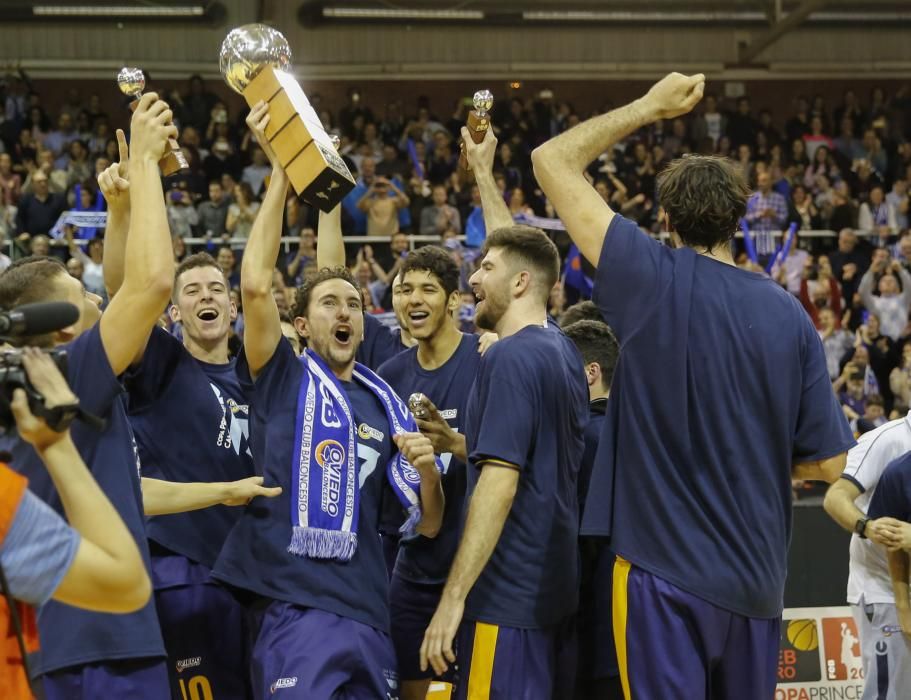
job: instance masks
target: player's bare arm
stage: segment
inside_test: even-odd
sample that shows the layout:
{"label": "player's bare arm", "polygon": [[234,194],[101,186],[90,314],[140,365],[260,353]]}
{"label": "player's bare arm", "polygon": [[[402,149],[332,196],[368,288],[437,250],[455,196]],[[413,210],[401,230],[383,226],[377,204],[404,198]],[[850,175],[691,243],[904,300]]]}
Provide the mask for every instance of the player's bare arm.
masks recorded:
{"label": "player's bare arm", "polygon": [[595,190],[584,175],[585,168],[600,155],[637,129],[659,119],[668,119],[690,112],[702,98],[705,82],[704,75],[687,76],[677,73],[671,73],[653,86],[646,95],[625,106],[589,120],[544,143],[532,152],[532,162],[537,181],[563,221],[571,237],[583,255],[594,265],[598,263],[604,238],[614,212]]}

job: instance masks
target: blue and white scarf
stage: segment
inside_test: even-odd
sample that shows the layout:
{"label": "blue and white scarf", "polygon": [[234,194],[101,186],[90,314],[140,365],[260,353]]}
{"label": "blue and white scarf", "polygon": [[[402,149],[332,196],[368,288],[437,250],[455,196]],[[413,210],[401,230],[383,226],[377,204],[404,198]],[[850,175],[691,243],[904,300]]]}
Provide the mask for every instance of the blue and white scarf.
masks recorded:
{"label": "blue and white scarf", "polygon": [[[309,349],[300,358],[304,370],[298,397],[292,482],[291,515],[293,532],[288,551],[297,555],[320,559],[350,560],[356,551],[359,507],[359,488],[355,418],[348,400],[337,378],[316,353]],[[401,530],[404,535],[412,535],[421,518],[419,473],[397,450],[386,467],[386,477],[409,515]],[[363,365],[356,363],[353,375],[355,381],[372,391],[384,406],[392,435],[418,431],[416,424],[406,405],[382,379]]]}

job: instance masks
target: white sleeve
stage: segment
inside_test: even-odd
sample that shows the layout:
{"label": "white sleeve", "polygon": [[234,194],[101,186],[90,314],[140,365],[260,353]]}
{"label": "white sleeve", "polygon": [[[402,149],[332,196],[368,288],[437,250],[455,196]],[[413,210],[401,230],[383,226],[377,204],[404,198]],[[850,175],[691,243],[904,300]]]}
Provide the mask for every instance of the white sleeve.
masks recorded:
{"label": "white sleeve", "polygon": [[911,450],[911,440],[904,418],[891,422],[861,436],[856,445],[848,452],[846,466],[842,476],[853,483],[864,492],[875,487],[887,466],[894,460]]}

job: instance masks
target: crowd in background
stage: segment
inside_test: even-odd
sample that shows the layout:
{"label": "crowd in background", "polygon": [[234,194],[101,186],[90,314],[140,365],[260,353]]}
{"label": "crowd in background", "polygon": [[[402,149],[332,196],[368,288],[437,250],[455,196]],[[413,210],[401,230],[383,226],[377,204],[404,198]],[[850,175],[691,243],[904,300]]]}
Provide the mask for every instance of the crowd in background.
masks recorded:
{"label": "crowd in background", "polygon": [[[597,191],[615,209],[655,235],[661,231],[661,213],[655,197],[655,179],[667,162],[692,152],[734,158],[754,189],[745,218],[759,255],[739,254],[740,265],[774,278],[802,301],[824,341],[830,376],[848,419],[860,433],[911,407],[911,243],[908,184],[911,179],[911,94],[903,89],[891,95],[876,87],[863,96],[847,90],[838,104],[827,104],[821,96],[797,98],[786,121],[776,124],[769,109],[757,109],[747,96],[728,101],[709,93],[692,115],[648,126],[593,162],[588,172]],[[344,106],[331,112],[317,94],[310,98],[328,131],[340,137],[340,150],[358,184],[342,203],[345,236],[371,236],[370,242],[347,245],[349,262],[363,288],[369,312],[391,310],[391,283],[410,247],[433,241],[445,246],[463,270],[463,328],[472,329],[473,299],[467,284],[485,235],[478,192],[459,168],[459,132],[472,105],[464,97],[439,106],[420,96],[414,105],[365,103],[353,88]],[[45,110],[41,86],[22,74],[7,76],[0,89],[0,233],[5,240],[0,269],[14,256],[49,253],[66,259],[69,271],[102,296],[103,228],[54,227],[63,211],[104,211],[105,205],[94,178],[119,155],[113,125],[126,119],[103,112],[98,96],[71,91],[55,114]],[[244,125],[245,113],[233,112],[194,75],[183,90],[168,94],[189,169],[166,179],[167,209],[178,260],[201,248],[214,253],[236,287],[243,249],[269,178],[269,164]],[[534,96],[496,101],[491,115],[499,143],[494,175],[510,211],[517,216],[559,218],[535,182],[529,155],[535,146],[586,118],[548,89]],[[276,263],[275,294],[282,308],[291,308],[296,287],[315,270],[318,211],[291,193],[286,206],[284,235],[294,240]],[[553,293],[551,313],[558,319],[567,305],[590,294],[589,270],[557,229],[554,238],[567,258],[563,282]],[[835,230],[838,237],[801,236],[800,231]],[[781,233],[794,223],[798,231],[791,245]]]}

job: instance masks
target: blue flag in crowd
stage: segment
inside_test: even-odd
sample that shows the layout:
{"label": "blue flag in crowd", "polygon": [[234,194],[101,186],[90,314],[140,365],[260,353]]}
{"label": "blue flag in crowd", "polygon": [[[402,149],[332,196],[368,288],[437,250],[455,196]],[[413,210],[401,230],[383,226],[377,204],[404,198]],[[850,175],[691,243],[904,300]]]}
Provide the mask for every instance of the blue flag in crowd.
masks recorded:
{"label": "blue flag in crowd", "polygon": [[570,247],[563,273],[564,277],[564,285],[577,290],[582,298],[586,299],[590,299],[593,291],[593,280],[583,271],[582,257],[578,248],[573,243]]}

